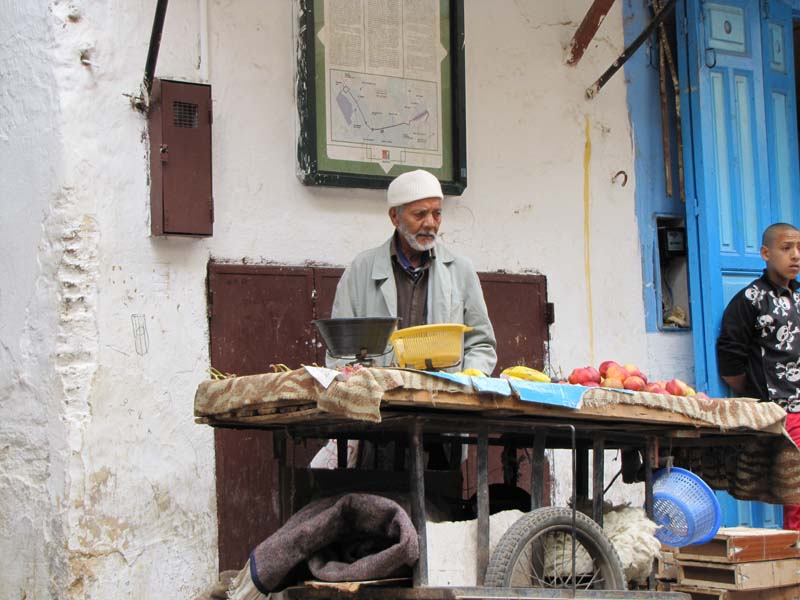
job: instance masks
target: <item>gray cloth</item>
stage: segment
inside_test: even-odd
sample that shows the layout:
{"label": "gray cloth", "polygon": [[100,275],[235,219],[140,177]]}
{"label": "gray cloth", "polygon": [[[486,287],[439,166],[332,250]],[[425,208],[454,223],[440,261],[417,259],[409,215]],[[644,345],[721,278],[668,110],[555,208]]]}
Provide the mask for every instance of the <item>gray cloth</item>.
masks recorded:
{"label": "gray cloth", "polygon": [[306,560],[313,577],[323,581],[358,581],[390,577],[412,566],[419,557],[417,533],[406,511],[397,503],[381,496],[354,493],[314,501],[295,514],[276,532],[255,548],[250,555],[250,567],[253,584],[264,594],[280,589],[296,582]]}
{"label": "gray cloth", "polygon": [[[464,335],[464,362],[452,370],[475,368],[488,374],[493,371],[497,360],[495,335],[489,318],[478,276],[472,264],[467,258],[455,254],[439,242],[436,246],[436,258],[430,266],[427,305],[428,323],[461,323],[475,328]],[[338,284],[332,312],[333,318],[356,317],[378,317],[397,316],[397,290],[390,257],[391,237],[382,245],[359,254],[345,271]],[[389,366],[394,357],[391,352],[375,361],[375,366]],[[340,365],[328,355],[326,362],[331,368]]]}

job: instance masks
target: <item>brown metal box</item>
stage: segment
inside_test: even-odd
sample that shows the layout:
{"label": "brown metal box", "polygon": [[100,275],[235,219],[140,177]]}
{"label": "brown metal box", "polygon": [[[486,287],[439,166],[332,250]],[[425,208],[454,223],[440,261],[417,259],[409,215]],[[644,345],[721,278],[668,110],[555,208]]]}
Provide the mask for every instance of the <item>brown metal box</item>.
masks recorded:
{"label": "brown metal box", "polygon": [[213,206],[211,160],[211,86],[202,84],[154,79],[149,112],[151,215],[151,235],[164,235],[212,236],[213,232]]}

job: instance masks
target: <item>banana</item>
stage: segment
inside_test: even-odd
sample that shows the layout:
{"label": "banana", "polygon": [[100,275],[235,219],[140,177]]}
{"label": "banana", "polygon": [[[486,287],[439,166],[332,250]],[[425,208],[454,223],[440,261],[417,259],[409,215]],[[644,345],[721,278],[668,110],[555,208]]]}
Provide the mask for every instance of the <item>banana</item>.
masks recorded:
{"label": "banana", "polygon": [[535,369],[520,365],[505,369],[501,374],[501,377],[522,379],[530,381],[541,382],[551,382],[551,378],[544,373]]}
{"label": "banana", "polygon": [[234,374],[221,372],[212,366],[208,368],[208,371],[212,380],[223,380],[229,378],[234,378],[237,376]]}
{"label": "banana", "polygon": [[478,369],[472,368],[467,368],[455,374],[470,376],[483,377],[487,377],[484,373]]}

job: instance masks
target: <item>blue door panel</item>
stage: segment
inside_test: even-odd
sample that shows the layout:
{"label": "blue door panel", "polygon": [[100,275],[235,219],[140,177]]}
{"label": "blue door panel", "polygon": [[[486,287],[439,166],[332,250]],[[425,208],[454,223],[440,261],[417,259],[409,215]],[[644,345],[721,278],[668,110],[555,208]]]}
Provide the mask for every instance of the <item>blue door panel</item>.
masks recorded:
{"label": "blue door panel", "polygon": [[787,2],[773,1],[763,5],[767,12],[762,20],[763,54],[763,68],[766,100],[765,104],[766,118],[770,132],[768,140],[769,163],[772,170],[770,181],[770,193],[773,199],[768,216],[770,222],[800,223],[800,205],[797,200],[800,189],[800,166],[798,162],[798,152],[796,99],[794,75],[794,49],[792,29],[792,8]]}
{"label": "blue door panel", "polygon": [[734,295],[752,281],[755,277],[751,271],[738,274],[729,274],[724,277],[722,282],[723,288],[723,297],[727,303]]}
{"label": "blue door panel", "polygon": [[728,527],[743,526],[765,528],[783,528],[783,511],[782,506],[750,501],[738,501],[724,491],[716,491],[715,494],[720,504],[722,512],[722,527]]}
{"label": "blue door panel", "polygon": [[761,178],[763,174],[758,168],[757,141],[757,131],[753,120],[755,112],[754,99],[756,95],[752,73],[735,73],[734,78],[734,95],[736,109],[732,119],[735,124],[736,135],[736,153],[739,188],[738,202],[735,206],[737,241],[735,250],[737,257],[747,254],[758,253],[760,245],[758,241],[760,234],[758,221],[749,217],[757,213],[757,191],[764,183]]}

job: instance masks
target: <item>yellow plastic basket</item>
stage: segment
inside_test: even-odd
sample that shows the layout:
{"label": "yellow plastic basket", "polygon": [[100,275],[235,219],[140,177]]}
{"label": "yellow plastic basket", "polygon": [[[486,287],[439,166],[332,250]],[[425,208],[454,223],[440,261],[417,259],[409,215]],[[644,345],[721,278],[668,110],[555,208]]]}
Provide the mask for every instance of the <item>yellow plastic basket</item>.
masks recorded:
{"label": "yellow plastic basket", "polygon": [[396,330],[390,337],[390,341],[393,347],[398,365],[405,368],[426,369],[439,369],[455,366],[461,361],[463,350],[463,340],[464,332],[470,331],[474,328],[459,324],[433,324],[412,327]]}

